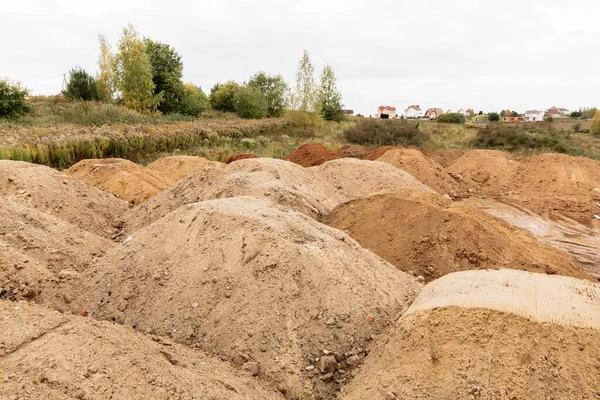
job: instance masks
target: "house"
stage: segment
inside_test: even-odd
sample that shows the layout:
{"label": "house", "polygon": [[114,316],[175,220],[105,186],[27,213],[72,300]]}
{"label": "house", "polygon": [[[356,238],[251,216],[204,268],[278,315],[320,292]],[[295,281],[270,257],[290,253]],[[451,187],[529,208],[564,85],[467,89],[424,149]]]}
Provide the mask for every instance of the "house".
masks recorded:
{"label": "house", "polygon": [[343,110],[345,116],[346,115],[350,115],[350,116],[354,115],[354,111],[349,109],[345,109],[347,110]]}
{"label": "house", "polygon": [[543,111],[533,110],[530,110],[526,111],[524,116],[524,120],[530,122],[543,121],[544,119],[545,114]]}
{"label": "house", "polygon": [[425,116],[425,117],[431,119],[429,120],[434,120],[438,118],[440,115],[444,114],[443,110],[440,108],[430,108],[426,111]]}
{"label": "house", "polygon": [[395,107],[387,106],[379,106],[378,109],[378,118],[385,119],[395,119],[396,117],[396,109]]}
{"label": "house", "polygon": [[408,119],[415,119],[422,118],[423,116],[423,112],[420,107],[419,105],[410,105],[404,112],[404,117]]}
{"label": "house", "polygon": [[508,116],[503,117],[503,122],[507,122],[514,123],[524,122],[524,117],[514,117],[510,115],[506,115]]}
{"label": "house", "polygon": [[550,116],[554,118],[565,118],[569,116],[570,112],[566,109],[554,106],[546,110],[546,115]]}

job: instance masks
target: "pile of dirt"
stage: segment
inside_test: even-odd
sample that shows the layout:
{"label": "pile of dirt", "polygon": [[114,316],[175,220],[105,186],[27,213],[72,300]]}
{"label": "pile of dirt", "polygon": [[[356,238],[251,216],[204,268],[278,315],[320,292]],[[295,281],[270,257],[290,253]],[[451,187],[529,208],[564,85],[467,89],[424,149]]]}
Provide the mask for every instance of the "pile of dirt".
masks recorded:
{"label": "pile of dirt", "polygon": [[267,389],[251,377],[251,373],[235,370],[225,363],[197,350],[193,350],[161,338],[143,336],[128,327],[58,313],[24,302],[16,303],[0,301],[0,365],[0,375],[3,379],[0,399],[143,399],[261,399],[284,400],[283,396],[276,391]]}
{"label": "pile of dirt", "polygon": [[148,165],[148,168],[157,171],[162,177],[166,177],[170,181],[175,182],[194,172],[201,171],[206,165],[211,164],[219,165],[220,163],[213,162],[206,159],[207,158],[192,156],[172,156],[161,158]]}
{"label": "pile of dirt", "polygon": [[420,181],[440,194],[448,194],[454,197],[459,196],[460,191],[458,183],[442,166],[427,157],[417,149],[404,149],[400,148],[387,151],[383,156],[377,159],[377,161],[386,162],[411,174]]}
{"label": "pile of dirt", "polygon": [[328,161],[333,160],[340,159],[342,156],[338,153],[330,150],[321,143],[307,143],[302,145],[292,153],[284,157],[285,160],[295,163],[304,167],[318,166]]}
{"label": "pile of dirt", "polygon": [[208,167],[183,179],[169,189],[128,212],[124,217],[127,232],[132,232],[155,221],[183,205],[207,200],[247,195],[268,198],[272,201],[286,206],[317,219],[348,199],[339,191],[333,188],[329,183],[318,177],[310,170],[286,161],[266,158],[240,160],[223,168]]}
{"label": "pile of dirt", "polygon": [[388,192],[406,188],[424,191],[434,192],[433,190],[420,182],[410,174],[387,163],[376,161],[359,160],[348,158],[328,162],[320,166],[311,169],[315,174],[346,195],[349,199],[353,199],[370,196],[377,193]]}
{"label": "pile of dirt", "polygon": [[358,145],[346,144],[337,150],[339,154],[343,157],[350,158],[355,158],[362,159],[368,153],[368,149],[363,146]]}
{"label": "pile of dirt", "polygon": [[363,248],[343,232],[326,226],[298,212],[278,206],[268,200],[251,197],[236,197],[192,204],[184,206],[149,226],[134,233],[120,247],[108,252],[90,283],[86,296],[78,300],[93,316],[135,326],[139,331],[171,336],[174,340],[211,352],[239,366],[250,365],[259,369],[262,377],[278,384],[292,398],[308,398],[315,393],[329,399],[348,378],[340,369],[349,371],[363,360],[367,343],[411,303],[421,287],[417,281]]}
{"label": "pile of dirt", "polygon": [[594,215],[600,216],[600,163],[585,157],[574,157],[562,154],[548,154],[536,155],[524,164],[522,172],[517,180],[517,187],[511,195],[507,196],[502,200],[515,203],[545,217],[556,219],[566,217],[577,221],[585,225],[600,228],[600,221]]}
{"label": "pile of dirt", "polygon": [[163,176],[155,170],[143,167],[128,160],[113,158],[106,159],[92,159],[82,160],[65,171],[65,173],[88,184],[110,193],[129,202],[133,205],[139,204],[172,185],[173,181]]}
{"label": "pile of dirt", "polygon": [[485,212],[459,202],[454,202],[434,194],[416,191],[403,190],[399,192],[378,195],[349,202],[334,209],[323,221],[329,225],[347,232],[362,245],[404,271],[424,277],[429,281],[450,273],[463,270],[512,268],[535,272],[594,279],[584,272],[569,255],[536,240],[530,233],[515,227]]}
{"label": "pile of dirt", "polygon": [[235,154],[228,157],[224,164],[229,164],[236,161],[246,159],[259,158],[258,156],[252,153],[243,153],[239,154]]}
{"label": "pile of dirt", "polygon": [[584,281],[562,277],[552,277],[518,271],[473,271],[449,275],[426,286],[410,309],[381,340],[376,342],[357,376],[340,397],[344,400],[365,399],[515,399],[594,399],[599,396],[598,360],[600,356],[600,288]]}
{"label": "pile of dirt", "polygon": [[495,150],[473,150],[466,153],[458,159],[451,165],[447,169],[454,177],[462,181],[471,192],[477,194],[491,195],[495,196],[508,193],[515,189],[515,180],[520,170],[521,164],[506,153]]}
{"label": "pile of dirt", "polygon": [[387,151],[402,148],[399,146],[383,146],[375,149],[367,153],[363,158],[363,159],[372,161],[376,160],[384,155]]}
{"label": "pile of dirt", "polygon": [[24,162],[0,160],[0,201],[6,200],[19,203],[57,217],[89,232],[107,237],[111,237],[115,232],[113,226],[127,209],[127,203],[118,199],[112,195],[92,187],[80,181],[48,167]]}
{"label": "pile of dirt", "polygon": [[456,160],[465,154],[465,151],[461,150],[453,149],[438,149],[427,155],[428,157],[439,164],[443,167],[446,168],[453,164]]}

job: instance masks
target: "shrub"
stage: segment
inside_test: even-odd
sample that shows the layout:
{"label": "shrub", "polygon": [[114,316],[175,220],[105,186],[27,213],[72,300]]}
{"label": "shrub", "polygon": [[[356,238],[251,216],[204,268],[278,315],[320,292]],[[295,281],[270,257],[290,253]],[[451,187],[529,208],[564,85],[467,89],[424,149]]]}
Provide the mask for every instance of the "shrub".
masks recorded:
{"label": "shrub", "polygon": [[241,87],[236,92],[234,96],[234,108],[239,117],[247,119],[258,119],[265,118],[267,115],[268,107],[266,99],[258,89],[251,87]]}
{"label": "shrub", "polygon": [[19,118],[30,110],[29,106],[27,104],[25,98],[29,95],[29,90],[21,86],[20,83],[16,83],[12,82],[7,79],[0,79],[0,118],[15,120]]}
{"label": "shrub", "polygon": [[215,85],[211,91],[210,98],[210,103],[213,109],[221,111],[235,112],[234,98],[236,93],[240,88],[240,85],[234,81],[229,81],[224,84],[219,84]]}
{"label": "shrub", "polygon": [[464,115],[460,113],[448,113],[440,115],[437,119],[437,122],[442,123],[464,124],[466,119]]}
{"label": "shrub", "polygon": [[488,120],[491,122],[496,122],[500,121],[500,116],[499,114],[495,112],[492,112],[488,114]]}
{"label": "shrub", "polygon": [[69,71],[69,78],[65,90],[62,92],[64,96],[71,100],[77,100],[90,101],[98,99],[98,95],[95,78],[89,74],[83,69],[80,67],[76,66]]}
{"label": "shrub", "polygon": [[590,133],[597,136],[600,136],[600,111],[596,111],[595,115],[592,121],[590,129]]}
{"label": "shrub", "polygon": [[561,153],[571,153],[575,150],[569,141],[567,136],[553,128],[548,124],[541,126],[529,126],[525,124],[512,124],[490,123],[486,126],[479,129],[477,135],[470,143],[474,148],[491,149],[501,149],[510,151],[523,150],[546,150]]}
{"label": "shrub", "polygon": [[347,129],[343,132],[345,138],[348,142],[363,145],[373,145],[377,146],[396,145],[402,144],[407,145],[421,146],[430,139],[429,135],[416,128],[411,122],[398,120],[384,120],[369,118],[371,119],[362,119],[351,127]]}
{"label": "shrub", "polygon": [[582,125],[579,121],[572,126],[572,131],[576,133],[581,132],[582,130]]}
{"label": "shrub", "polygon": [[184,85],[183,97],[179,106],[181,114],[186,115],[198,117],[204,110],[208,109],[208,100],[207,96],[203,93],[201,89],[197,87],[190,83]]}

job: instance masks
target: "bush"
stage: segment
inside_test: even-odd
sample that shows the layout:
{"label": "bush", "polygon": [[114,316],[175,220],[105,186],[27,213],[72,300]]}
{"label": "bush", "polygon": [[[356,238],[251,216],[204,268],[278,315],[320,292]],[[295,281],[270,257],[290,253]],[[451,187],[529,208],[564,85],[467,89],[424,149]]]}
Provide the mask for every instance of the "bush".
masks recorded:
{"label": "bush", "polygon": [[490,112],[492,113],[488,114],[488,120],[491,122],[496,122],[500,121],[500,116],[499,114],[495,112]]}
{"label": "bush", "polygon": [[80,67],[75,67],[69,71],[69,78],[65,90],[62,92],[64,96],[71,100],[77,100],[90,101],[98,99],[98,95],[95,78],[87,73],[85,70]]}
{"label": "bush", "polygon": [[448,113],[440,115],[437,119],[437,122],[442,123],[464,124],[466,119],[464,115],[460,113]]}
{"label": "bush", "polygon": [[546,124],[542,126],[529,126],[525,124],[512,124],[490,123],[486,126],[480,129],[470,144],[475,148],[488,149],[501,149],[510,151],[523,150],[543,150],[561,153],[574,153],[574,148],[568,140],[568,136]]}
{"label": "bush", "polygon": [[367,119],[362,119],[354,125],[343,132],[345,138],[348,142],[363,145],[373,145],[377,146],[396,145],[412,145],[420,147],[430,139],[429,135],[416,128],[411,122],[400,120],[383,120],[371,118]]}
{"label": "bush", "polygon": [[236,92],[234,96],[234,108],[239,117],[247,119],[259,119],[267,117],[268,107],[266,99],[258,89],[251,87],[241,87]]}
{"label": "bush", "polygon": [[210,101],[211,107],[215,110],[233,112],[235,112],[234,98],[236,93],[240,88],[240,85],[234,81],[229,81],[224,84],[219,84],[215,85],[211,91],[210,97]]}
{"label": "bush", "polygon": [[20,83],[16,83],[12,82],[7,79],[2,79],[0,82],[0,118],[15,120],[19,118],[30,110],[25,98],[29,95],[29,90],[21,86]]}
{"label": "bush", "polygon": [[184,84],[183,96],[181,100],[179,107],[181,114],[186,115],[197,117],[205,110],[208,108],[208,97],[204,94],[200,88],[198,88],[192,84]]}
{"label": "bush", "polygon": [[595,115],[592,121],[590,129],[590,133],[597,136],[600,136],[600,111],[596,111]]}

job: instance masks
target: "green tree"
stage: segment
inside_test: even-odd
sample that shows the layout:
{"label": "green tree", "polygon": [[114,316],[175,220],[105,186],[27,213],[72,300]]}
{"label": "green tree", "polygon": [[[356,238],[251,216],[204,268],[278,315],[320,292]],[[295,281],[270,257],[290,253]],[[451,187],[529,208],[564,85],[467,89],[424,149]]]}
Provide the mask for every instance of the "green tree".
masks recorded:
{"label": "green tree", "polygon": [[321,109],[321,114],[324,120],[327,120],[339,122],[345,119],[342,102],[342,96],[337,85],[337,78],[332,68],[328,65],[326,65],[321,74],[321,81],[319,93]]}
{"label": "green tree", "polygon": [[257,119],[266,118],[268,111],[268,105],[266,100],[262,93],[257,88],[248,86],[242,86],[236,91],[234,97],[234,105],[236,113],[242,118],[251,119]]}
{"label": "green tree", "polygon": [[595,115],[592,121],[590,129],[590,133],[597,136],[600,136],[600,111],[596,111]]}
{"label": "green tree", "polygon": [[291,97],[291,101],[290,101],[292,109],[304,112],[320,112],[319,101],[314,76],[314,67],[312,64],[307,50],[304,50],[303,56],[299,63],[296,78],[296,84]]}
{"label": "green tree", "polygon": [[237,82],[233,81],[229,81],[223,84],[216,84],[211,91],[210,99],[210,103],[213,109],[221,111],[231,112],[235,112],[234,98],[236,93],[240,88],[240,86]]}
{"label": "green tree", "polygon": [[123,31],[118,47],[119,51],[115,58],[116,82],[124,105],[129,108],[144,113],[151,113],[156,112],[162,96],[154,94],[154,87],[152,69],[144,42],[140,39],[138,33],[130,23]]}
{"label": "green tree", "polygon": [[593,119],[596,114],[598,110],[596,107],[594,107],[588,108],[590,107],[583,109],[582,114],[582,118],[587,119]]}
{"label": "green tree", "polygon": [[267,105],[267,117],[281,117],[283,114],[287,105],[287,95],[289,88],[281,75],[271,76],[261,71],[252,76],[248,82],[247,86],[258,90],[265,98]]}
{"label": "green tree", "polygon": [[83,69],[80,67],[76,66],[69,71],[69,78],[65,90],[62,92],[64,96],[72,100],[79,100],[88,101],[97,100],[98,98],[97,88],[95,79]]}
{"label": "green tree", "polygon": [[465,116],[461,113],[447,113],[441,115],[437,118],[437,122],[440,123],[448,123],[461,124],[465,123]]}
{"label": "green tree", "polygon": [[115,73],[115,61],[112,52],[111,46],[103,35],[99,35],[100,51],[100,56],[98,62],[99,71],[96,75],[96,83],[98,99],[107,102],[112,102],[114,98],[116,82]]}
{"label": "green tree", "polygon": [[179,111],[181,114],[193,116],[197,117],[198,116],[209,107],[208,98],[201,88],[194,85],[190,83],[184,84],[183,94],[179,108]]}
{"label": "green tree", "polygon": [[496,112],[492,112],[488,114],[488,118],[490,122],[496,122],[500,120],[500,115]]}
{"label": "green tree", "polygon": [[30,108],[26,102],[26,98],[29,94],[29,90],[21,86],[21,84],[13,82],[5,78],[6,79],[0,79],[0,118],[7,119],[16,120],[22,117],[26,113],[30,111]]}
{"label": "green tree", "polygon": [[170,45],[154,41],[148,38],[144,38],[144,42],[148,56],[152,69],[152,80],[154,84],[154,96],[161,96],[162,100],[158,107],[159,111],[164,114],[179,112],[180,104],[184,94],[184,85],[182,80],[183,74],[183,65],[180,55]]}

